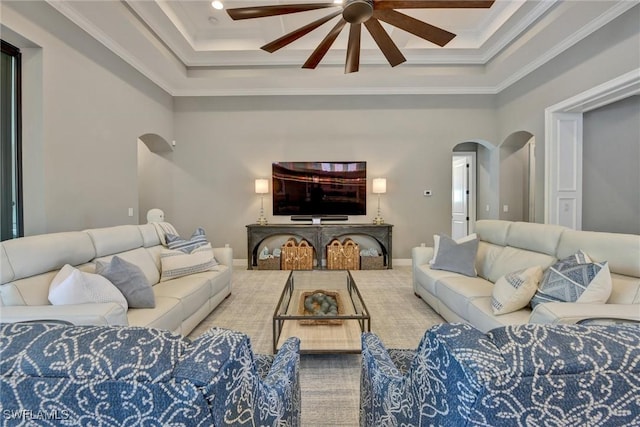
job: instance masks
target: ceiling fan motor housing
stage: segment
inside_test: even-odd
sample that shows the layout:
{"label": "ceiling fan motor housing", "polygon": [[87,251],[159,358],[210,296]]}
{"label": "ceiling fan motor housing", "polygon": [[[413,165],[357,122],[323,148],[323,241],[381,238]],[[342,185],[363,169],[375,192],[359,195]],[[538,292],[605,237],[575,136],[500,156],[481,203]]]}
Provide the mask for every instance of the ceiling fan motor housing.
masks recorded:
{"label": "ceiling fan motor housing", "polygon": [[362,23],[368,20],[373,14],[374,7],[373,6],[373,0],[347,0],[343,8],[343,18],[349,23],[353,24],[357,24]]}

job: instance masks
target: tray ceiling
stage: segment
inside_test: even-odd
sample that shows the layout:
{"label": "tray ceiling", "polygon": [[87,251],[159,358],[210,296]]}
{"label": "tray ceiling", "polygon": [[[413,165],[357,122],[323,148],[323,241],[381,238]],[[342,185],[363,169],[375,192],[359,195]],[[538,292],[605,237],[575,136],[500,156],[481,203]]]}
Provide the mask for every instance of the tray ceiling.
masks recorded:
{"label": "tray ceiling", "polygon": [[[78,25],[173,96],[339,94],[450,94],[498,93],[634,6],[636,2],[624,1],[496,0],[491,9],[409,9],[402,12],[458,35],[446,47],[440,47],[396,28],[383,24],[393,40],[408,60],[392,69],[366,30],[362,32],[360,72],[344,75],[344,67],[348,32],[344,30],[316,70],[301,69],[302,64],[333,26],[333,20],[275,53],[263,52],[259,47],[327,14],[328,9],[272,17],[233,21],[224,10],[216,10],[206,0],[89,0],[47,0],[50,5]],[[226,8],[296,3],[314,3],[319,0],[222,0]]]}

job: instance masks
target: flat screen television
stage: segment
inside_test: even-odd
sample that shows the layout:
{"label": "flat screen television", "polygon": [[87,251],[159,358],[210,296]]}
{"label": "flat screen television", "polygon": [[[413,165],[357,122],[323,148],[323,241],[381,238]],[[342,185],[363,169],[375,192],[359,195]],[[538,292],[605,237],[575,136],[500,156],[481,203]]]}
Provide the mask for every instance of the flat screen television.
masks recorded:
{"label": "flat screen television", "polygon": [[366,215],[366,161],[346,161],[326,162],[274,162],[272,165],[273,215],[282,215],[318,217],[324,217],[354,215]]}

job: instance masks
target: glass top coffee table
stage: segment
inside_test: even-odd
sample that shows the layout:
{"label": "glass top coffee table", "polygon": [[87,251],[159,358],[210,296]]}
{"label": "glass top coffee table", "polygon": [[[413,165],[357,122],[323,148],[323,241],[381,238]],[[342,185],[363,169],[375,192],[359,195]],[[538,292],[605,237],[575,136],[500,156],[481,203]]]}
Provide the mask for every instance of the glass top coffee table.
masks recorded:
{"label": "glass top coffee table", "polygon": [[301,341],[300,353],[361,353],[361,332],[370,331],[370,315],[350,271],[344,270],[294,270],[289,275],[273,316],[273,346],[275,354],[288,337],[298,337]]}

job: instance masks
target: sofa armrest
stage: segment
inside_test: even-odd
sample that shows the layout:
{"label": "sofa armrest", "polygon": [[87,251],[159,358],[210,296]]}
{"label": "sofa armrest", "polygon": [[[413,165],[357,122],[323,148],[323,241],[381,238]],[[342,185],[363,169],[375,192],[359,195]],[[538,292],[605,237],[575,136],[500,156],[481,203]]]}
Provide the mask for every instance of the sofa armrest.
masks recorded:
{"label": "sofa armrest", "polygon": [[424,265],[426,264],[433,258],[434,248],[421,246],[412,248],[412,264],[414,267]]}
{"label": "sofa armrest", "polygon": [[571,324],[580,323],[591,320],[598,323],[613,323],[640,322],[640,304],[595,304],[552,302],[537,305],[532,312],[529,319],[529,323],[566,324]]}
{"label": "sofa armrest", "polygon": [[233,252],[232,248],[228,247],[220,247],[218,248],[213,248],[214,255],[216,259],[219,263],[227,266],[231,269],[233,262]]}
{"label": "sofa armrest", "polygon": [[433,258],[434,248],[421,246],[412,248],[412,279],[414,292],[416,292],[418,288],[417,279],[418,275],[417,270],[420,266],[428,264],[431,259]]}
{"label": "sofa armrest", "polygon": [[97,303],[93,304],[46,305],[42,306],[4,306],[0,307],[0,323],[10,323],[39,320],[62,320],[70,322],[75,325],[117,325],[124,326],[128,325],[127,314],[123,307],[119,304],[115,303]]}

